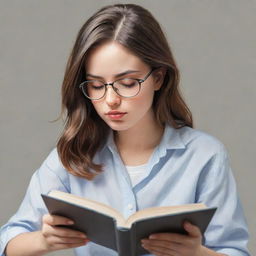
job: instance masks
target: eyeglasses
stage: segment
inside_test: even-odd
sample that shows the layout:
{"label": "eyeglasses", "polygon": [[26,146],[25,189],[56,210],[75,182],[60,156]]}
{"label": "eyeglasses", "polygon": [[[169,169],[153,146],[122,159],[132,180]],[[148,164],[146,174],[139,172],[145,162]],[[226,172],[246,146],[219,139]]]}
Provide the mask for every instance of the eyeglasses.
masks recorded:
{"label": "eyeglasses", "polygon": [[108,85],[112,86],[113,90],[121,97],[130,98],[135,96],[139,93],[141,88],[141,84],[148,78],[155,69],[154,67],[143,79],[125,78],[117,80],[111,83],[103,83],[102,81],[94,80],[90,80],[82,82],[79,86],[83,93],[86,97],[92,100],[98,100],[104,97],[106,93]]}

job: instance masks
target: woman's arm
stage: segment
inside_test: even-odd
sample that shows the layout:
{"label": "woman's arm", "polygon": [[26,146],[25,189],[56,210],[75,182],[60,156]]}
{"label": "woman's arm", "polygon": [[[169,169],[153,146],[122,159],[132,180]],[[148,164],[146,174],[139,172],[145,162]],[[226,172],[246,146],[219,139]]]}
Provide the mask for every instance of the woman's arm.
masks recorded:
{"label": "woman's arm", "polygon": [[66,228],[58,227],[58,225],[72,225],[73,223],[71,220],[63,217],[50,215],[48,214],[43,217],[43,223],[41,231],[29,232],[21,234],[12,239],[7,245],[5,252],[7,256],[39,256],[43,255],[52,251],[73,248],[85,245],[88,241],[86,235],[81,232]]}
{"label": "woman's arm", "polygon": [[6,247],[5,254],[8,256],[19,256],[29,256],[36,255],[40,256],[45,254],[47,251],[44,247],[43,239],[41,231],[38,231],[34,232],[30,232],[21,234],[10,240]]}
{"label": "woman's arm", "polygon": [[68,174],[59,161],[57,151],[53,150],[37,171],[33,175],[31,179],[25,196],[17,212],[0,230],[0,256],[4,255],[11,256],[19,255],[20,256],[24,255],[28,256],[33,255],[40,256],[52,251],[61,249],[78,247],[86,244],[86,237],[78,237],[78,232],[70,229],[58,227],[58,225],[68,225],[65,218],[57,216],[51,216],[47,214],[47,209],[42,199],[41,194],[46,194],[53,189],[70,192]]}

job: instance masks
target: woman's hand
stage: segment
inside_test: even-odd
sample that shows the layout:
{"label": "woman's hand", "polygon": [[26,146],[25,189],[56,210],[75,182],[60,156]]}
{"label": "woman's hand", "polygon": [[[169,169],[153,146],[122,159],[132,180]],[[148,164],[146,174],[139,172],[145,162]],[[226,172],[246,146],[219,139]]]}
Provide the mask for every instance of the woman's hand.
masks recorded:
{"label": "woman's hand", "polygon": [[184,256],[202,256],[203,254],[202,237],[201,233],[198,227],[193,225],[188,222],[185,222],[184,225],[185,230],[188,232],[188,235],[184,235],[172,233],[162,233],[154,234],[150,235],[149,239],[142,239],[142,246],[151,253],[157,256],[177,256],[175,255]]}
{"label": "woman's hand", "polygon": [[84,233],[67,228],[62,227],[58,227],[58,225],[71,225],[75,223],[71,220],[67,218],[59,216],[47,214],[43,216],[43,223],[41,232],[42,236],[42,242],[46,251],[48,252],[51,251],[60,250],[62,249],[73,248],[85,245],[89,241]]}

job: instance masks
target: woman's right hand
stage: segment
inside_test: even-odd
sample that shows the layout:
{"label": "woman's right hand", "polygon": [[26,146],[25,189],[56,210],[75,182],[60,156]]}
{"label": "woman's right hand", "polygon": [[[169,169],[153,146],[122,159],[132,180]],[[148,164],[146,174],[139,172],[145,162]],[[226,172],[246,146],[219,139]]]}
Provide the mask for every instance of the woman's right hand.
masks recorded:
{"label": "woman's right hand", "polygon": [[43,243],[44,246],[46,251],[52,251],[64,249],[73,248],[86,245],[89,241],[86,235],[82,232],[63,227],[59,227],[58,225],[73,225],[74,223],[73,221],[65,217],[47,214],[48,215],[44,215],[42,221],[43,221],[41,233],[42,233]]}

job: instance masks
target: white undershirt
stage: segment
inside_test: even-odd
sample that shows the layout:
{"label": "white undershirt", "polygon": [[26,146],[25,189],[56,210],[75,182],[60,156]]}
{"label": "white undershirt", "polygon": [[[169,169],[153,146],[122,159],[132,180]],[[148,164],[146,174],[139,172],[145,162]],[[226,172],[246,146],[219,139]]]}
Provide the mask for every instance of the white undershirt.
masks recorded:
{"label": "white undershirt", "polygon": [[146,167],[147,164],[143,164],[143,165],[134,166],[130,166],[126,165],[126,168],[130,177],[132,185],[134,186],[139,183],[139,182],[141,179],[142,175],[145,171]]}

